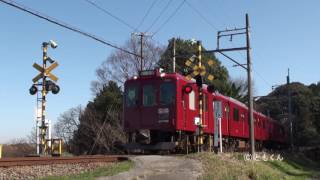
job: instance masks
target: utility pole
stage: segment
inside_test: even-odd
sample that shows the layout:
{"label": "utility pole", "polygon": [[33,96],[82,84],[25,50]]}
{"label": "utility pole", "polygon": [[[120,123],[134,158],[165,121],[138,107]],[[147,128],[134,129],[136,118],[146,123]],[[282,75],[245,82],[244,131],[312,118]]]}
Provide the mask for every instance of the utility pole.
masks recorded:
{"label": "utility pole", "polygon": [[141,33],[132,33],[132,35],[139,36],[140,38],[140,71],[143,71],[144,62],[143,53],[143,41],[144,37],[150,36],[148,35],[143,32],[139,32]]}
{"label": "utility pole", "polygon": [[[215,50],[210,50],[203,52],[206,53],[219,53],[236,64],[236,65],[241,67],[245,69],[247,71],[248,91],[248,104],[249,114],[248,114],[250,129],[250,153],[253,160],[255,157],[255,142],[254,129],[253,106],[252,85],[252,67],[250,51],[251,51],[250,42],[250,33],[249,17],[247,13],[246,16],[246,27],[242,28],[227,29],[222,31],[218,31],[217,34],[217,49]],[[240,35],[245,35],[246,37],[246,46],[244,47],[227,48],[221,49],[220,46],[220,38],[225,37],[230,37],[231,42],[234,36],[238,36]],[[232,58],[224,53],[224,52],[228,52],[231,51],[246,51],[247,59],[247,64],[242,64]]]}
{"label": "utility pole", "polygon": [[173,38],[173,73],[177,72],[176,71],[176,40],[177,39]]}
{"label": "utility pole", "polygon": [[247,53],[247,63],[248,87],[248,96],[249,112],[250,130],[250,145],[251,145],[250,149],[250,153],[254,158],[255,148],[254,129],[254,125],[253,110],[253,105],[252,86],[252,79],[251,74],[252,72],[251,67],[251,63],[250,46],[249,27],[249,17],[247,13],[246,15],[246,43],[247,47],[246,51]]}
{"label": "utility pole", "polygon": [[294,147],[293,144],[293,127],[291,115],[292,114],[291,99],[291,93],[290,84],[290,80],[289,67],[288,69],[287,81],[288,91],[288,120],[290,124],[290,141],[291,149],[292,151]]}

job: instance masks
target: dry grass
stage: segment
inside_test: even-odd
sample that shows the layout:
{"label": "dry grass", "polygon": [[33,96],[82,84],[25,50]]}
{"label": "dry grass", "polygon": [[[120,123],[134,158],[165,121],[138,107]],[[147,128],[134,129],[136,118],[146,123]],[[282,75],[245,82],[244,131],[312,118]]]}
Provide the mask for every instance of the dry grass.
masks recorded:
{"label": "dry grass", "polygon": [[[308,159],[302,155],[293,155],[291,154],[285,155],[283,161],[270,160],[266,161],[261,160],[257,161],[245,160],[244,154],[240,153],[226,153],[217,155],[212,153],[202,153],[190,155],[189,157],[199,159],[203,163],[204,171],[204,175],[199,179],[208,179],[212,180],[217,179],[280,179],[320,179],[320,165]],[[272,154],[267,154],[268,158]]]}

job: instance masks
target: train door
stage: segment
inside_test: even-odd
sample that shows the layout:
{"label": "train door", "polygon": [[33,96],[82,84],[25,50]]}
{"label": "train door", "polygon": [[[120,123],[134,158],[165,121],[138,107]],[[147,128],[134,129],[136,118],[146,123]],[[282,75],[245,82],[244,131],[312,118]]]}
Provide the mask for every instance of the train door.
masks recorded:
{"label": "train door", "polygon": [[228,102],[227,101],[223,101],[223,110],[222,108],[223,112],[222,125],[222,131],[223,135],[225,135],[229,136],[230,129],[229,125],[230,115],[230,106]]}
{"label": "train door", "polygon": [[260,140],[261,139],[260,134],[260,119],[258,115],[254,113],[254,131],[255,139],[259,139]]}
{"label": "train door", "polygon": [[231,133],[230,131],[231,136],[233,136],[237,137],[241,135],[242,126],[241,123],[240,112],[239,107],[235,106],[233,106],[232,109],[232,119],[230,123]]}
{"label": "train door", "polygon": [[248,109],[245,109],[244,116],[245,116],[244,119],[245,119],[244,124],[244,136],[247,138],[249,138],[249,130],[250,132],[249,127],[250,125],[248,113]]}
{"label": "train door", "polygon": [[159,88],[158,97],[159,97],[158,104],[158,116],[157,123],[164,125],[168,125],[169,123],[169,126],[174,125],[176,125],[176,99],[176,88],[175,81],[174,83],[171,79],[167,79],[165,80],[159,84]]}
{"label": "train door", "polygon": [[208,93],[204,92],[203,95],[203,111],[204,109],[203,114],[203,121],[204,129],[207,130],[209,126],[209,121],[208,106]]}
{"label": "train door", "polygon": [[141,114],[141,123],[144,129],[145,128],[151,128],[152,125],[156,124],[155,122],[157,119],[158,111],[157,113],[157,108],[154,107],[157,105],[156,98],[157,97],[156,92],[156,84],[154,83],[147,83],[142,85],[142,95]]}
{"label": "train door", "polygon": [[[188,94],[183,91],[182,92],[181,96],[182,110],[181,115],[182,123],[181,128],[182,126],[183,130],[185,130],[187,126],[186,119],[187,118],[186,115],[188,114],[186,114],[188,102]],[[180,108],[176,109],[179,110],[179,109]]]}
{"label": "train door", "polygon": [[193,130],[194,126],[194,119],[196,111],[196,94],[194,90],[192,90],[189,92],[182,91],[182,97],[181,95],[182,101],[183,111],[182,118],[183,122],[182,126],[184,130],[190,131]]}
{"label": "train door", "polygon": [[241,107],[240,116],[241,130],[241,136],[244,137],[245,137],[245,123],[246,125],[245,116],[245,109],[242,109]]}

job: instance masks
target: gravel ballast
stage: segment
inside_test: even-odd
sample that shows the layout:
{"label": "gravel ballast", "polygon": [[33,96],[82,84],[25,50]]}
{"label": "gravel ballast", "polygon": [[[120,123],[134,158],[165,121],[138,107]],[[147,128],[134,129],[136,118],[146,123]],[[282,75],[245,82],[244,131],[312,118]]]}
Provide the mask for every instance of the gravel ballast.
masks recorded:
{"label": "gravel ballast", "polygon": [[13,179],[37,179],[49,176],[61,176],[78,174],[90,171],[92,171],[97,168],[102,167],[104,167],[112,165],[114,163],[102,162],[94,162],[90,163],[85,163],[63,164],[56,164],[46,165],[24,166],[18,166],[3,168],[2,166],[0,169],[0,180]]}

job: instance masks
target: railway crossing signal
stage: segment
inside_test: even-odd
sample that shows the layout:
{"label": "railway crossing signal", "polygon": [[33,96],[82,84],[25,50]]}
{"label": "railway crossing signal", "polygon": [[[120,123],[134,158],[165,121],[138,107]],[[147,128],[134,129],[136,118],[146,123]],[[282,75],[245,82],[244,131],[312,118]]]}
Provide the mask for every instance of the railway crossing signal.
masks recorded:
{"label": "railway crossing signal", "polygon": [[34,65],[32,66],[40,72],[35,78],[34,77],[32,81],[35,83],[39,80],[44,76],[48,77],[54,81],[57,82],[58,78],[50,72],[58,66],[58,64],[59,63],[55,62],[54,63],[49,66],[49,67],[45,69],[36,63],[32,64]]}
{"label": "railway crossing signal", "polygon": [[183,87],[183,91],[187,94],[191,93],[193,89],[192,90],[192,86],[188,85],[186,85]]}
{"label": "railway crossing signal", "polygon": [[[186,60],[185,64],[188,68],[186,78],[190,81],[193,77],[196,81],[196,86],[197,84],[199,95],[198,93],[199,99],[199,120],[197,132],[197,136],[198,152],[199,152],[203,143],[202,128],[205,127],[203,116],[203,101],[204,103],[203,96],[202,87],[203,83],[203,79],[204,77],[210,81],[214,81],[214,76],[211,74],[207,73],[206,69],[206,65],[202,64],[201,58],[202,48],[201,41],[197,41],[198,51],[197,56],[193,55],[187,60]],[[213,67],[216,63],[211,59],[205,63],[209,67]],[[213,92],[213,86],[208,86],[208,88],[209,92]],[[188,93],[189,92],[190,93],[191,91],[187,91],[188,86],[185,86],[184,91]],[[192,88],[188,88],[190,89],[192,90]],[[197,58],[197,63],[196,61]]]}
{"label": "railway crossing signal", "polygon": [[[185,64],[191,71],[189,69],[187,76],[185,77],[189,80],[191,80],[193,78],[200,80],[200,77],[206,77],[209,81],[213,81],[214,80],[214,76],[211,74],[207,73],[206,68],[205,66],[201,64],[201,65],[195,63],[195,56],[192,56],[192,57],[188,59],[185,63]],[[216,64],[215,63],[214,61],[210,59],[207,63],[208,67],[212,67]],[[198,84],[198,86],[202,86],[202,82],[201,84]],[[202,81],[202,78],[201,79]]]}
{"label": "railway crossing signal", "polygon": [[[33,67],[40,72],[39,74],[32,79],[33,84],[29,90],[29,94],[33,95],[37,93],[39,88],[37,87],[41,87],[41,121],[39,126],[38,123],[38,114],[37,117],[37,153],[40,155],[52,155],[53,149],[52,151],[51,146],[54,141],[51,139],[50,128],[50,123],[47,123],[45,114],[46,104],[46,95],[50,90],[53,94],[57,94],[60,90],[60,87],[54,83],[58,81],[58,77],[57,77],[50,72],[55,69],[59,64],[47,56],[47,49],[49,45],[53,48],[57,48],[57,44],[51,40],[48,42],[43,42],[42,45],[43,53],[42,66],[36,63],[33,64]],[[51,63],[51,65],[47,67],[47,62]],[[37,97],[37,105],[39,100]],[[48,80],[48,78],[51,79],[52,80]]]}

